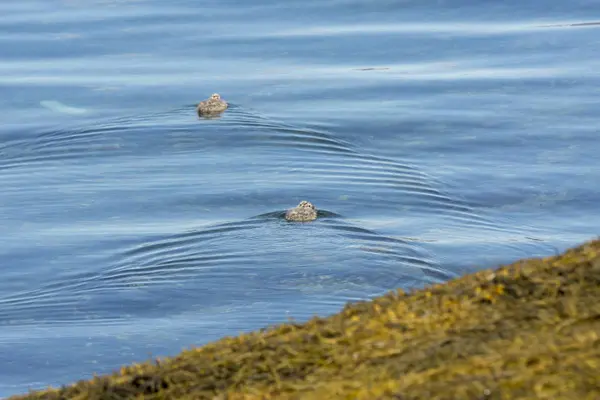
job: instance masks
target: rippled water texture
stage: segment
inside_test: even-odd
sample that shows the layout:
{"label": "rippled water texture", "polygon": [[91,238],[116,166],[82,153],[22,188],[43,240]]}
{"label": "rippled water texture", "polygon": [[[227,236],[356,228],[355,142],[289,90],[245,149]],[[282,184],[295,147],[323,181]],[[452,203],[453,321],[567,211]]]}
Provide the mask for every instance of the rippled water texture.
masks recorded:
{"label": "rippled water texture", "polygon": [[[105,1],[1,1],[0,6],[0,188],[0,396],[89,377],[150,356],[173,355],[183,348],[276,323],[337,312],[346,302],[364,300],[395,288],[416,288],[524,257],[550,255],[598,234],[600,189],[598,58],[600,7],[593,2],[548,2],[404,1],[359,2],[344,0],[323,2]],[[232,105],[220,118],[204,119],[195,115],[195,104],[217,91]],[[317,221],[305,224],[286,223],[283,212],[303,199],[313,202],[320,212]]]}

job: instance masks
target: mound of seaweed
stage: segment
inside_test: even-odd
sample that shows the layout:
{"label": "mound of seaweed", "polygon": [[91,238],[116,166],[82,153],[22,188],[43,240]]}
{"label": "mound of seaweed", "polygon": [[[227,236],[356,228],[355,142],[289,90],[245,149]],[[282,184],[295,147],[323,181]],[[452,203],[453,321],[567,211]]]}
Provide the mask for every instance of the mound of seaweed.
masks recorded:
{"label": "mound of seaweed", "polygon": [[303,324],[288,323],[237,337],[229,337],[202,347],[187,350],[173,358],[124,367],[113,375],[97,377],[60,388],[34,392],[12,399],[115,399],[137,397],[148,399],[184,398],[205,399],[330,399],[334,398],[359,399],[600,399],[600,240],[595,240],[553,257],[525,260],[494,270],[487,270],[411,293],[393,292],[372,301],[347,305],[339,314],[326,318],[315,318]]}

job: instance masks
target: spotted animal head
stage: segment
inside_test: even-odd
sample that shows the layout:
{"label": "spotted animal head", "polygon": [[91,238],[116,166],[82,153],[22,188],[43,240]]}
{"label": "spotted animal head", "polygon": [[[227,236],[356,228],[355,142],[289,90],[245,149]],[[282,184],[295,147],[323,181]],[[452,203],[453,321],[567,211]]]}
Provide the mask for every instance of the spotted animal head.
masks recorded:
{"label": "spotted animal head", "polygon": [[307,201],[301,201],[298,206],[298,208],[303,208],[315,210],[315,206],[311,203]]}

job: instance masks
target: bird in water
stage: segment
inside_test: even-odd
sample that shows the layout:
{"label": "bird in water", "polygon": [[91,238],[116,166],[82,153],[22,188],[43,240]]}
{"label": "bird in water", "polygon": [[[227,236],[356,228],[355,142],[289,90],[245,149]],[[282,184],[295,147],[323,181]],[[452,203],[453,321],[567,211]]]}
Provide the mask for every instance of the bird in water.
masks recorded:
{"label": "bird in water", "polygon": [[197,111],[198,115],[205,116],[213,116],[221,113],[228,108],[228,103],[221,99],[220,95],[218,93],[214,93],[208,100],[202,101],[197,105]]}
{"label": "bird in water", "polygon": [[300,222],[306,222],[315,220],[317,217],[317,211],[314,205],[307,201],[301,201],[297,207],[288,210],[285,215],[285,219],[289,221]]}

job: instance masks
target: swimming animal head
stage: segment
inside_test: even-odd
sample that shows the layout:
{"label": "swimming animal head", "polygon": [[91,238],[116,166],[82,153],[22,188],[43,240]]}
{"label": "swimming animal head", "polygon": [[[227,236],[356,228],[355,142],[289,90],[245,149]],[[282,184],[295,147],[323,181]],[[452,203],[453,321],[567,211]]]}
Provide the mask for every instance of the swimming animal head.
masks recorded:
{"label": "swimming animal head", "polygon": [[317,211],[314,205],[307,201],[301,201],[298,206],[294,208],[287,211],[285,215],[286,220],[290,221],[301,222],[307,222],[315,220],[317,217]]}
{"label": "swimming animal head", "polygon": [[228,107],[228,103],[221,99],[221,97],[218,93],[214,93],[208,100],[202,101],[198,104],[197,109],[198,115],[208,117],[215,116],[225,111]]}
{"label": "swimming animal head", "polygon": [[315,210],[315,206],[311,203],[307,201],[301,201],[298,206],[298,208],[307,208]]}

